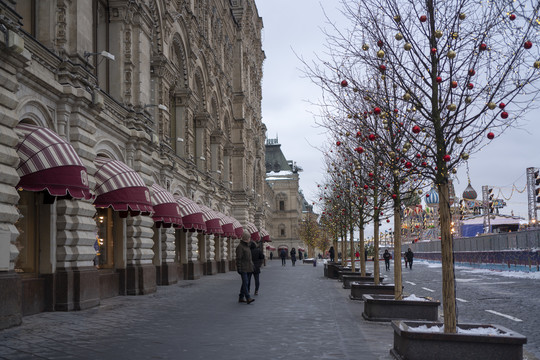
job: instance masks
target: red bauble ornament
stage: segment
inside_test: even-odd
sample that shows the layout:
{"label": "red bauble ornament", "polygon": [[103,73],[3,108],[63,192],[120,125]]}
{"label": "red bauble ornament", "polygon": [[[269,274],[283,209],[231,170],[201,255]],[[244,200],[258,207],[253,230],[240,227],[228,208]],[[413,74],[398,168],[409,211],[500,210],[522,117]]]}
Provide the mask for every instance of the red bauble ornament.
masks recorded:
{"label": "red bauble ornament", "polygon": [[443,156],[443,160],[446,162],[449,162],[451,160],[451,156],[447,154]]}
{"label": "red bauble ornament", "polygon": [[396,194],[392,194],[392,198],[395,199],[397,198],[397,195]]}
{"label": "red bauble ornament", "polygon": [[451,84],[452,89],[453,88],[457,88],[458,84],[457,81],[452,81]]}
{"label": "red bauble ornament", "polygon": [[400,111],[396,108],[395,110],[394,108],[394,112],[397,113]]}
{"label": "red bauble ornament", "polygon": [[347,80],[342,80],[340,84],[341,84],[342,87],[347,87],[348,85],[348,84]]}
{"label": "red bauble ornament", "polygon": [[431,48],[431,53],[432,55],[436,54],[437,50],[436,48]]}
{"label": "red bauble ornament", "polygon": [[367,189],[365,190],[369,189],[369,186],[368,185],[364,185],[364,189]]}
{"label": "red bauble ornament", "polygon": [[473,89],[474,85],[471,83],[470,82],[467,86],[468,89]]}
{"label": "red bauble ornament", "polygon": [[379,107],[375,107],[373,111],[375,115],[379,115],[381,113],[381,109]]}
{"label": "red bauble ornament", "polygon": [[427,20],[427,16],[425,15],[421,15],[419,19],[421,22],[426,22]]}
{"label": "red bauble ornament", "polygon": [[487,45],[484,43],[483,43],[479,46],[479,50],[481,51],[485,51],[487,49]]}
{"label": "red bauble ornament", "polygon": [[504,109],[506,105],[506,104],[501,102],[499,105],[500,110],[501,109]]}
{"label": "red bauble ornament", "polygon": [[405,168],[410,169],[412,167],[412,163],[410,162],[406,162],[405,164]]}
{"label": "red bauble ornament", "polygon": [[363,154],[364,149],[362,147],[358,147],[354,150],[357,152],[361,154],[362,152]]}
{"label": "red bauble ornament", "polygon": [[431,195],[429,194],[430,193],[426,194],[426,198],[427,198]]}
{"label": "red bauble ornament", "polygon": [[441,83],[442,81],[442,77],[437,77],[436,80],[437,83]]}
{"label": "red bauble ornament", "polygon": [[474,76],[475,74],[475,70],[473,69],[469,69],[468,74],[470,76]]}
{"label": "red bauble ornament", "polygon": [[420,153],[417,153],[416,156],[416,158],[421,158],[422,157]]}
{"label": "red bauble ornament", "polygon": [[386,70],[386,66],[382,64],[379,66],[379,68],[381,72],[385,72]]}
{"label": "red bauble ornament", "polygon": [[377,44],[379,47],[383,47],[384,43],[382,40],[378,40]]}
{"label": "red bauble ornament", "polygon": [[495,135],[494,134],[493,132],[489,132],[487,135],[487,138],[491,140],[492,139],[493,139]]}
{"label": "red bauble ornament", "polygon": [[361,133],[359,130],[356,134],[356,137],[361,137]]}
{"label": "red bauble ornament", "polygon": [[422,162],[421,166],[422,165],[424,167],[428,166],[427,165],[427,162]]}
{"label": "red bauble ornament", "polygon": [[501,114],[501,118],[505,119],[508,118],[508,113],[503,111]]}
{"label": "red bauble ornament", "polygon": [[526,41],[523,46],[524,46],[525,49],[530,49],[532,46],[532,42],[530,41]]}
{"label": "red bauble ornament", "polygon": [[388,219],[385,221],[388,223],[391,221]]}
{"label": "red bauble ornament", "polygon": [[375,134],[371,134],[368,136],[369,140],[374,141],[376,139],[376,135]]}
{"label": "red bauble ornament", "polygon": [[516,15],[515,14],[511,14],[509,17],[510,20],[513,21],[516,19]]}
{"label": "red bauble ornament", "polygon": [[340,140],[339,142],[338,140],[336,143],[337,146],[340,146],[341,144]]}
{"label": "red bauble ornament", "polygon": [[373,177],[374,175],[375,174],[371,172],[367,175],[370,177]]}
{"label": "red bauble ornament", "polygon": [[421,129],[418,125],[414,125],[412,129],[413,133],[418,134],[420,131],[421,133]]}

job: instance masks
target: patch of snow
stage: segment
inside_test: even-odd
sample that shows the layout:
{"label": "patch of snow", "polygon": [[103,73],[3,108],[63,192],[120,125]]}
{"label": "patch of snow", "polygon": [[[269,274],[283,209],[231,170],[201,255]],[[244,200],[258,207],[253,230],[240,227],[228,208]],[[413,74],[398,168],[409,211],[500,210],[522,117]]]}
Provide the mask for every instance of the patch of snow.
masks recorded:
{"label": "patch of snow", "polygon": [[[506,335],[508,334],[496,328],[492,327],[481,327],[477,328],[463,329],[458,326],[457,331],[458,334],[481,335]],[[440,333],[442,333],[444,328],[442,325],[440,326],[435,325],[433,326],[422,325],[417,327],[408,327],[408,330],[412,332]]]}
{"label": "patch of snow", "polygon": [[403,300],[414,301],[429,301],[431,300],[424,297],[418,297],[414,294],[411,294],[411,295],[404,297]]}
{"label": "patch of snow", "polygon": [[468,267],[461,267],[457,266],[455,267],[464,273],[476,274],[485,275],[495,275],[508,278],[531,279],[536,280],[540,280],[540,272],[534,272],[512,271],[506,271],[483,269],[472,269]]}

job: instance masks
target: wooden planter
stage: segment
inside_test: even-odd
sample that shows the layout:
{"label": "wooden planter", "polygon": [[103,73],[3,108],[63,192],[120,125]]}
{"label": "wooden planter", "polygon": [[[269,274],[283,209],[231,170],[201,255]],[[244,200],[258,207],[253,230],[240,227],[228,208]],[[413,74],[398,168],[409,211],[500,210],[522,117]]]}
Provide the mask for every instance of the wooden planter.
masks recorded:
{"label": "wooden planter", "polygon": [[351,293],[350,298],[353,300],[363,300],[362,296],[366,294],[380,294],[393,295],[395,290],[394,284],[382,284],[376,285],[372,282],[351,282]]}
{"label": "wooden planter", "polygon": [[401,319],[436,321],[438,320],[438,309],[440,302],[436,300],[421,301],[419,300],[394,300],[394,295],[363,294],[364,306],[364,310],[362,314],[363,318],[370,321],[391,322],[389,321]]}
{"label": "wooden planter", "polygon": [[[351,275],[343,275],[342,278],[343,284],[343,288],[348,289],[352,288],[351,287],[351,283],[353,282],[357,282],[374,283],[374,277],[372,276]],[[380,276],[378,280],[382,283],[384,279],[384,277]]]}
{"label": "wooden planter", "polygon": [[523,346],[527,341],[526,337],[501,326],[480,324],[459,324],[458,327],[464,330],[478,328],[494,328],[502,332],[502,335],[475,334],[448,334],[441,332],[418,332],[410,329],[423,325],[432,326],[442,326],[442,323],[421,321],[393,321],[392,326],[394,330],[394,345],[390,353],[394,359],[403,360],[450,360],[454,359],[467,360],[523,360]]}

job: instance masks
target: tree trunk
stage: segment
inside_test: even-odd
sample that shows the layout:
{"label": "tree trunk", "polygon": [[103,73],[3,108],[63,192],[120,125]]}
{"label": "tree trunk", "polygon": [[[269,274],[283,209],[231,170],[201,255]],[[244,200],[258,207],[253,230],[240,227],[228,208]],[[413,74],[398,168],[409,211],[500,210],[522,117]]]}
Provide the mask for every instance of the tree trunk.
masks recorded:
{"label": "tree trunk", "polygon": [[456,323],[457,325],[455,290],[454,268],[453,249],[453,238],[451,232],[451,217],[449,199],[449,186],[447,180],[438,185],[439,199],[439,213],[440,219],[441,241],[442,275],[442,286],[444,325],[444,333],[456,333]]}
{"label": "tree trunk", "polygon": [[364,230],[362,224],[359,229],[359,243],[360,251],[359,249],[360,255],[360,262],[361,276],[365,276],[366,272],[365,252],[364,235]]}
{"label": "tree trunk", "polygon": [[379,278],[380,274],[379,253],[379,220],[378,211],[377,209],[374,218],[374,281],[375,285],[379,285],[380,283]]}
{"label": "tree trunk", "polygon": [[393,261],[394,265],[394,270],[395,300],[402,300],[402,278],[401,255],[401,216],[399,200],[394,203],[394,257]]}
{"label": "tree trunk", "polygon": [[355,266],[354,247],[354,228],[352,224],[350,227],[350,247],[351,265],[351,270],[354,271],[355,271]]}

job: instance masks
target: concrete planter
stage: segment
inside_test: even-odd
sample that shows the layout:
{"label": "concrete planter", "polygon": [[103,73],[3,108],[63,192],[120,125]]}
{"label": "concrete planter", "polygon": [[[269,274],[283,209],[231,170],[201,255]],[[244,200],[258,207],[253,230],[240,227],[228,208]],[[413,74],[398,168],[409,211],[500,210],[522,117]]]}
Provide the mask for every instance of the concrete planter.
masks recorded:
{"label": "concrete planter", "polygon": [[382,284],[376,285],[372,282],[351,282],[351,293],[350,298],[353,300],[363,300],[362,296],[366,294],[380,294],[393,295],[395,290],[394,284]]}
{"label": "concrete planter", "polygon": [[[360,275],[360,270],[359,272],[357,268],[357,271],[343,270],[339,271],[338,274],[338,279],[339,281],[343,281],[343,278],[341,278],[345,275]],[[372,276],[372,274],[371,272],[367,272],[366,271],[365,276]]]}
{"label": "concrete planter", "polygon": [[343,268],[340,263],[327,263],[327,277],[333,279],[338,279],[340,270],[343,270]]}
{"label": "concrete planter", "polygon": [[392,326],[394,330],[394,345],[390,352],[394,359],[403,360],[450,360],[454,359],[467,360],[523,360],[523,344],[527,343],[527,338],[517,333],[498,325],[472,324],[459,324],[458,327],[465,330],[480,328],[493,328],[498,330],[503,334],[499,335],[477,334],[448,334],[441,332],[426,332],[411,330],[422,325],[433,326],[442,326],[442,323],[416,321],[393,321]]}
{"label": "concrete planter", "polygon": [[363,318],[370,321],[388,322],[394,320],[402,319],[436,321],[438,320],[438,308],[441,302],[434,300],[425,301],[417,300],[395,300],[393,295],[387,295],[363,294],[364,306],[364,310],[362,314]]}
{"label": "concrete planter", "polygon": [[[351,287],[351,283],[356,282],[374,283],[374,277],[372,276],[351,275],[343,275],[342,278],[343,284],[343,288],[348,289],[352,288]],[[378,280],[382,283],[384,279],[384,277],[380,276]]]}

